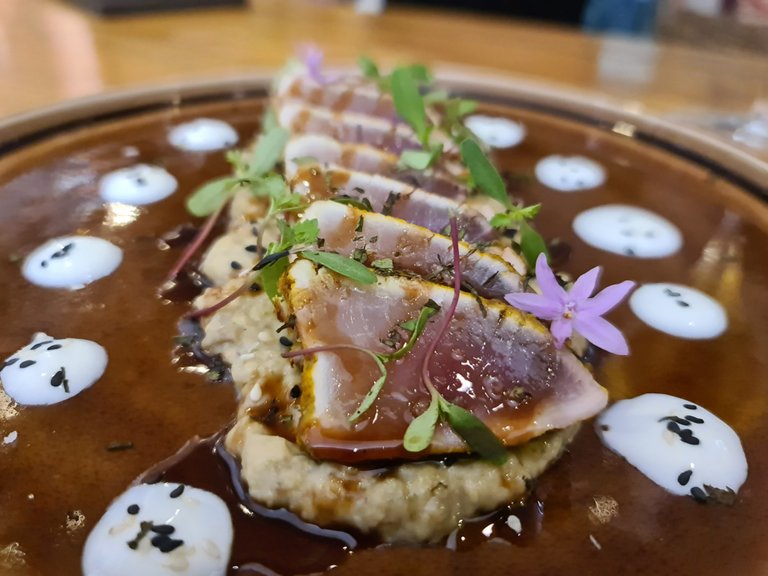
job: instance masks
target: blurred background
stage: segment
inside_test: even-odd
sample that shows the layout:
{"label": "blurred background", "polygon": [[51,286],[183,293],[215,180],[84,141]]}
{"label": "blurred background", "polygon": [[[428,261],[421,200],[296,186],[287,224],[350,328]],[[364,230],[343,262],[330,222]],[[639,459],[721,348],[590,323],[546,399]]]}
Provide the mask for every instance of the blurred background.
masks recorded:
{"label": "blurred background", "polygon": [[405,62],[424,62],[442,73],[504,75],[558,90],[578,91],[596,99],[608,99],[631,112],[655,115],[722,136],[768,158],[768,0],[0,0],[0,117],[104,91],[203,79],[242,78],[277,70],[301,43],[314,43],[324,51],[329,66],[351,66],[364,53],[387,65]]}

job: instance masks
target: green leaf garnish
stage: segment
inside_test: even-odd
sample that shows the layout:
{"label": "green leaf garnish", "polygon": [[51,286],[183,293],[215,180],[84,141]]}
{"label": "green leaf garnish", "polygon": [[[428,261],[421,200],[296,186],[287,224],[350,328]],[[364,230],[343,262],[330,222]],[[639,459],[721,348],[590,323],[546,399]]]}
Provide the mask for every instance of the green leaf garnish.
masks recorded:
{"label": "green leaf garnish", "polygon": [[360,56],[357,61],[359,69],[364,77],[369,79],[376,80],[380,79],[381,77],[378,67],[374,61],[370,57],[364,56]]}
{"label": "green leaf garnish", "polygon": [[471,139],[465,139],[460,146],[461,156],[464,163],[470,172],[471,179],[478,188],[488,196],[496,200],[502,204],[508,209],[514,208],[502,179],[498,172],[477,143]]}
{"label": "green leaf garnish", "polygon": [[393,260],[390,257],[385,259],[380,259],[374,260],[371,264],[372,267],[378,270],[387,271],[392,271],[394,268]]}
{"label": "green leaf garnish", "polygon": [[322,252],[305,250],[301,252],[302,256],[335,272],[341,275],[349,278],[361,284],[374,284],[378,276],[364,265],[357,261],[339,254],[328,252]]}
{"label": "green leaf garnish", "polygon": [[388,373],[386,368],[382,360],[378,354],[366,350],[374,359],[381,373],[379,378],[374,383],[371,388],[366,394],[358,408],[349,418],[349,422],[354,422],[372,406],[378,396],[386,381]]}
{"label": "green leaf garnish", "polygon": [[264,259],[280,254],[285,254],[261,269],[261,283],[264,290],[271,300],[278,296],[278,285],[280,277],[289,265],[288,251],[296,246],[307,245],[316,242],[319,234],[318,220],[312,219],[299,222],[292,226],[283,220],[278,220],[277,224],[280,231],[280,241],[276,243],[271,243]]}
{"label": "green leaf garnish", "polygon": [[383,361],[388,361],[400,359],[412,350],[425,328],[430,318],[436,314],[440,310],[440,306],[430,299],[421,309],[418,316],[413,322],[412,328],[407,328],[412,331],[409,340],[398,350],[388,355],[382,357]]}
{"label": "green leaf garnish", "polygon": [[274,300],[278,295],[278,286],[280,278],[287,268],[289,264],[288,256],[285,256],[265,267],[260,272],[260,278],[262,287],[269,298]]}
{"label": "green leaf garnish", "polygon": [[199,217],[207,216],[213,213],[217,210],[224,204],[240,182],[240,179],[233,177],[224,177],[212,180],[206,183],[194,191],[186,200],[186,206],[188,211],[193,215]]}
{"label": "green leaf garnish", "polygon": [[436,163],[443,151],[443,145],[439,144],[430,150],[406,150],[402,152],[398,163],[403,167],[418,170],[424,170]]}
{"label": "green leaf garnish", "polygon": [[412,69],[407,67],[399,67],[394,70],[391,76],[391,91],[394,104],[397,112],[413,129],[422,145],[427,147],[432,126],[427,117],[424,103],[420,93],[417,80]]}
{"label": "green leaf garnish", "polygon": [[520,244],[521,250],[530,268],[534,269],[539,254],[545,254],[549,259],[549,256],[546,244],[541,235],[527,222],[524,220],[519,223],[520,239]]}
{"label": "green leaf garnish", "polygon": [[452,126],[460,123],[463,117],[474,112],[477,108],[477,101],[467,99],[455,98],[449,98],[444,102],[445,118],[445,123],[450,126]]}
{"label": "green leaf garnish", "polygon": [[335,196],[329,199],[340,204],[349,205],[363,211],[374,212],[373,208],[370,202],[367,198],[358,199],[345,195],[340,196]]}
{"label": "green leaf garnish", "polygon": [[533,219],[539,212],[541,208],[541,203],[528,206],[515,207],[506,212],[495,214],[490,221],[491,226],[498,229],[508,229],[518,227],[521,221]]}
{"label": "green leaf garnish", "polygon": [[292,159],[292,160],[296,165],[300,167],[320,164],[319,160],[315,157],[311,156],[303,156]]}
{"label": "green leaf garnish", "polygon": [[409,425],[404,435],[403,444],[405,449],[410,452],[419,452],[427,448],[430,444],[434,435],[435,428],[440,415],[440,395],[433,389],[431,392],[431,401],[427,410],[414,419]]}
{"label": "green leaf garnish", "polygon": [[443,103],[449,100],[450,96],[448,92],[444,90],[437,90],[435,91],[431,91],[423,95],[423,99],[424,103],[428,106],[433,105],[439,103]]}
{"label": "green leaf garnish", "polygon": [[262,119],[261,130],[262,133],[266,133],[271,131],[279,126],[277,119],[276,113],[272,107],[268,107],[265,111]]}
{"label": "green leaf garnish", "polygon": [[275,125],[261,135],[256,144],[248,159],[248,166],[249,174],[256,176],[263,175],[270,171],[278,164],[282,157],[285,146],[290,136],[290,132],[286,129]]}
{"label": "green leaf garnish", "polygon": [[497,465],[502,465],[507,461],[508,455],[504,446],[495,434],[479,419],[466,409],[451,403],[440,397],[439,402],[440,413],[446,420],[451,427],[467,444],[472,451],[477,453],[484,459],[488,460]]}

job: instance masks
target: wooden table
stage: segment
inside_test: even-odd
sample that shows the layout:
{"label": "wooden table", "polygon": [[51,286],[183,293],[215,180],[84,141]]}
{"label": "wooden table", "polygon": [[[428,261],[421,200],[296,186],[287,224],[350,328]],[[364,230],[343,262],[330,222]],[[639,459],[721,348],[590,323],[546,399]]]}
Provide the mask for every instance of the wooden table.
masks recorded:
{"label": "wooden table", "polygon": [[746,112],[757,98],[768,98],[768,59],[757,55],[708,52],[687,47],[659,45],[651,42],[589,36],[576,31],[541,25],[455,13],[392,8],[381,16],[358,16],[349,4],[301,0],[251,0],[250,9],[220,9],[147,14],[104,20],[57,0],[0,0],[0,117],[69,99],[115,89],[187,79],[238,74],[251,70],[278,67],[301,41],[320,44],[332,64],[350,64],[361,52],[385,62],[418,61],[439,66],[446,64],[477,67],[518,75],[527,79],[607,94],[631,110],[669,113],[702,108]]}

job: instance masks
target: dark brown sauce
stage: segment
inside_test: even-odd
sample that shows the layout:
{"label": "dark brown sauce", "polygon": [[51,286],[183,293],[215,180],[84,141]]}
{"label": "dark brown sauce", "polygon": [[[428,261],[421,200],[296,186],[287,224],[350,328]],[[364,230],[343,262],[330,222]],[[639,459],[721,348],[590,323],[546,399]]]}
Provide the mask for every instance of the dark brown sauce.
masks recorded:
{"label": "dark brown sauce", "polygon": [[[255,562],[290,575],[339,565],[335,575],[525,574],[531,576],[576,572],[598,576],[620,574],[763,575],[768,557],[763,541],[768,528],[768,502],[763,496],[768,483],[768,357],[768,209],[747,210],[739,199],[743,193],[701,168],[657,152],[627,138],[527,112],[513,111],[512,117],[526,121],[529,136],[520,147],[497,154],[502,167],[514,174],[530,175],[536,160],[550,153],[584,153],[605,164],[609,184],[591,192],[560,195],[527,178],[516,179],[516,195],[545,205],[536,223],[546,238],[560,237],[572,248],[566,271],[577,274],[599,263],[605,267],[603,285],[626,279],[691,283],[718,297],[727,307],[732,327],[717,341],[687,342],[652,331],[623,307],[610,317],[628,336],[633,354],[629,358],[606,358],[597,375],[616,399],[652,391],[676,394],[706,407],[728,422],[741,436],[751,469],[734,507],[706,505],[668,494],[602,446],[587,423],[565,456],[537,481],[528,505],[468,524],[456,537],[458,553],[441,546],[358,546],[351,555],[335,540],[309,535],[283,518],[254,515],[249,527],[239,528],[234,559],[241,566]],[[176,324],[188,307],[182,300],[157,298],[157,291],[182,248],[157,249],[158,238],[188,220],[182,200],[197,185],[228,170],[222,154],[187,154],[168,147],[164,130],[185,118],[220,117],[236,125],[244,142],[256,131],[261,102],[232,102],[145,115],[60,136],[0,158],[0,352],[4,357],[28,342],[34,331],[95,340],[106,347],[111,360],[103,379],[75,399],[53,407],[0,409],[0,437],[17,430],[19,438],[10,446],[0,445],[0,549],[14,542],[25,555],[19,565],[0,554],[0,573],[27,576],[78,573],[83,541],[110,501],[143,471],[172,454],[192,436],[215,434],[230,422],[236,406],[232,386],[207,382],[202,363],[180,369],[171,363]],[[574,214],[607,201],[647,206],[681,227],[686,240],[681,253],[659,260],[636,260],[601,252],[582,244],[569,228]],[[78,230],[104,237],[122,246],[126,259],[116,273],[77,292],[43,290],[27,284],[19,274],[17,258],[49,238]],[[105,172],[140,160],[162,164],[181,181],[179,191],[165,202],[141,209],[138,219],[120,226],[96,196],[96,179]],[[199,487],[220,482],[216,491],[231,490],[227,472],[212,454],[200,453],[168,473]],[[67,529],[67,516],[77,510],[85,516],[85,527]],[[511,511],[521,520],[522,534],[516,537],[505,523]],[[130,159],[121,154],[124,146],[136,146],[140,157]],[[741,226],[720,225],[729,210]],[[489,523],[498,539],[482,533]],[[111,445],[133,446],[111,451]]]}

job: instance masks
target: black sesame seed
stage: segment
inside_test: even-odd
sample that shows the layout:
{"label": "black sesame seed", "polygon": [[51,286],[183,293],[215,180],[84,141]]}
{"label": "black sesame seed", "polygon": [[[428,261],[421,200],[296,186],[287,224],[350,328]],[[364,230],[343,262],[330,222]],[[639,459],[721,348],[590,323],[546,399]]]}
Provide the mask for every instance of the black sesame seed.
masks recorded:
{"label": "black sesame seed", "polygon": [[35,364],[36,364],[36,361],[32,360],[28,360],[21,362],[19,365],[20,368],[26,368]]}
{"label": "black sesame seed", "polygon": [[54,344],[50,346],[45,350],[50,351],[57,350],[62,348],[62,345],[60,344]]}
{"label": "black sesame seed", "polygon": [[691,470],[686,470],[679,475],[677,479],[678,483],[683,486],[687,485],[692,475],[693,471]]}
{"label": "black sesame seed", "polygon": [[147,183],[145,178],[141,177],[137,177],[135,180],[136,184],[139,186],[145,186],[146,184]]}
{"label": "black sesame seed", "polygon": [[636,255],[635,251],[631,248],[625,248],[624,252],[625,254],[626,255],[632,257],[636,256]]}
{"label": "black sesame seed", "polygon": [[54,341],[52,340],[48,340],[46,341],[45,341],[37,343],[30,348],[32,350],[36,350],[41,347],[45,345],[50,344]]}
{"label": "black sesame seed", "polygon": [[138,547],[138,541],[134,540],[127,542],[128,547],[133,550],[136,550]]}
{"label": "black sesame seed", "polygon": [[74,244],[73,243],[69,243],[64,246],[64,247],[53,254],[52,253],[51,258],[57,259],[58,258],[62,258],[66,256],[71,250],[74,246]]}
{"label": "black sesame seed", "polygon": [[693,487],[690,491],[691,496],[699,503],[705,503],[707,500],[707,496],[705,492],[701,488],[697,487]]}
{"label": "black sesame seed", "polygon": [[682,300],[676,300],[677,304],[682,307],[690,307],[690,304]]}
{"label": "black sesame seed", "polygon": [[153,525],[150,530],[156,534],[165,535],[169,535],[175,532],[175,527],[171,525],[167,524],[161,524],[157,525]]}
{"label": "black sesame seed", "polygon": [[151,538],[151,544],[163,553],[169,553],[184,544],[183,540],[175,540],[170,538],[166,535],[159,535]]}
{"label": "black sesame seed", "polygon": [[243,249],[248,252],[254,253],[258,251],[258,249],[257,245],[253,244],[249,245],[248,245]]}
{"label": "black sesame seed", "polygon": [[608,432],[610,429],[610,428],[608,425],[604,424],[601,425],[600,426],[600,430],[604,432]]}
{"label": "black sesame seed", "polygon": [[163,553],[169,553],[176,549],[184,544],[183,540],[168,539],[168,540],[159,546],[158,545],[159,550]]}
{"label": "black sesame seed", "polygon": [[140,507],[136,504],[131,504],[133,505],[128,506],[127,511],[128,514],[133,515],[137,515],[140,511]]}
{"label": "black sesame seed", "polygon": [[171,499],[172,498],[177,498],[183,494],[185,487],[183,484],[181,484],[175,488],[170,494]]}
{"label": "black sesame seed", "polygon": [[680,434],[681,431],[679,425],[674,422],[671,421],[667,423],[667,430],[674,433]]}
{"label": "black sesame seed", "polygon": [[690,410],[696,410],[698,407],[696,405],[692,404],[684,404],[683,407]]}
{"label": "black sesame seed", "polygon": [[293,345],[293,341],[286,337],[286,336],[282,336],[278,339],[281,345],[286,347],[290,347]]}
{"label": "black sesame seed", "polygon": [[698,437],[692,436],[682,436],[681,434],[681,441],[687,444],[692,445],[699,445],[700,441]]}
{"label": "black sesame seed", "polygon": [[230,261],[230,265],[233,270],[241,270],[243,265],[236,261],[232,261],[231,263]]}
{"label": "black sesame seed", "polygon": [[252,283],[249,289],[252,292],[257,293],[262,291],[262,287],[260,284],[256,283]]}
{"label": "black sesame seed", "polygon": [[293,386],[290,391],[290,396],[295,399],[299,398],[301,395],[301,388],[297,385]]}
{"label": "black sesame seed", "polygon": [[48,262],[46,260],[42,260],[44,261],[41,261],[40,265],[42,268],[46,268],[48,266]]}
{"label": "black sesame seed", "polygon": [[62,368],[56,372],[50,380],[50,384],[54,387],[57,387],[62,385],[65,379],[65,372],[64,368]]}
{"label": "black sesame seed", "polygon": [[673,289],[666,288],[664,291],[665,294],[671,297],[675,297],[674,298],[681,296],[682,295],[678,292],[671,290]]}
{"label": "black sesame seed", "polygon": [[109,452],[117,452],[132,449],[134,448],[134,444],[130,441],[124,442],[115,441],[117,442],[111,442],[106,445],[105,449]]}
{"label": "black sesame seed", "polygon": [[700,418],[688,415],[690,416],[685,416],[686,420],[687,420],[693,423],[698,424],[703,424],[704,420]]}
{"label": "black sesame seed", "polygon": [[13,365],[14,364],[20,360],[17,358],[9,358],[11,359],[7,359],[3,364],[2,368]]}

